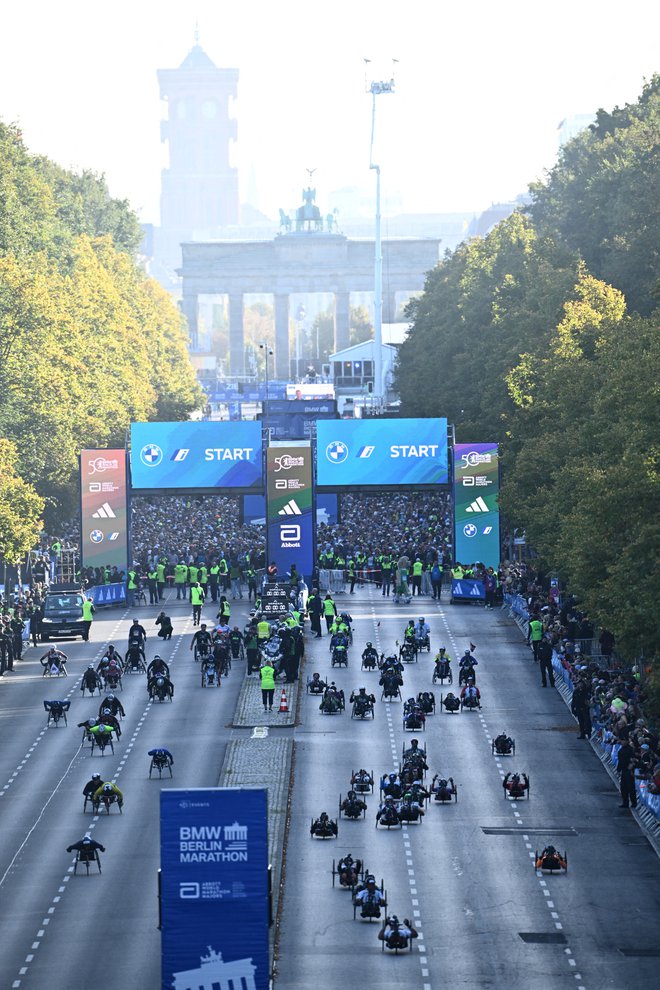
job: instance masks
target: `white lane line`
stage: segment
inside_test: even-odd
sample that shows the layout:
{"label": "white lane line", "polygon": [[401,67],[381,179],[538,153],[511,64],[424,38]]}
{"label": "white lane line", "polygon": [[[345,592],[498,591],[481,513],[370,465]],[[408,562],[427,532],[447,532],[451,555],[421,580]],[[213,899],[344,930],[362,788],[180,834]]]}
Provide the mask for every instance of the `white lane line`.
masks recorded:
{"label": "white lane line", "polygon": [[77,758],[82,748],[82,743],[81,743],[73,758],[72,758],[63,774],[55,786],[31,827],[28,831],[23,841],[12,858],[3,875],[0,879],[0,888],[1,888],[18,857],[22,851],[42,819],[49,805],[55,796]]}

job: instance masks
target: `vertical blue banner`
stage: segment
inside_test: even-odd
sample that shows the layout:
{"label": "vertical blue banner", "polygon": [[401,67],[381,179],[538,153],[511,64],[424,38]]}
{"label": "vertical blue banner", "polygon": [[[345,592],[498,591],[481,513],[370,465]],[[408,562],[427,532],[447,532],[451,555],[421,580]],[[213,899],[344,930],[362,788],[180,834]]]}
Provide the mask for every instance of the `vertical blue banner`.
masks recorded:
{"label": "vertical blue banner", "polygon": [[213,789],[169,790],[161,791],[161,864],[162,990],[210,990],[232,987],[242,990],[267,990],[269,982],[268,901],[267,790]]}

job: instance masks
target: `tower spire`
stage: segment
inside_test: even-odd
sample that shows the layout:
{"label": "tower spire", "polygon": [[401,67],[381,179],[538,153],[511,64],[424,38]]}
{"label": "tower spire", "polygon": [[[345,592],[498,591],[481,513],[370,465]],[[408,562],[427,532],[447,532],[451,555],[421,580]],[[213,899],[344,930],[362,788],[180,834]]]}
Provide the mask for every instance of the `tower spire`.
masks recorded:
{"label": "tower spire", "polygon": [[195,23],[194,38],[194,42],[196,46],[199,45],[199,22],[197,19]]}

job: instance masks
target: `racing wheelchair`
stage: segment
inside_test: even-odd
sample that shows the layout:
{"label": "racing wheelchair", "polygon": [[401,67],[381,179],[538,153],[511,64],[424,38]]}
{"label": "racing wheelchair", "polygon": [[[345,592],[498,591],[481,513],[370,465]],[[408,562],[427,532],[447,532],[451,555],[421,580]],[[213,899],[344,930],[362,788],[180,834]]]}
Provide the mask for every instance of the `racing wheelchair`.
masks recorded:
{"label": "racing wheelchair", "polygon": [[70,707],[70,700],[62,700],[46,701],[43,702],[47,717],[47,728],[52,722],[56,727],[62,718],[64,719],[64,724],[67,725],[67,716],[66,714]]}

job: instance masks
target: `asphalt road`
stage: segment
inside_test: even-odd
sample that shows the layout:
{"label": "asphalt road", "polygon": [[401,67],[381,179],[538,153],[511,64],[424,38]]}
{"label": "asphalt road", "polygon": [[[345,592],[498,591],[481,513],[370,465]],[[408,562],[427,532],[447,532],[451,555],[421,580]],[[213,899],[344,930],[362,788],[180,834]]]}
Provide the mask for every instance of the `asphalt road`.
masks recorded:
{"label": "asphalt road", "polygon": [[[93,642],[69,641],[60,644],[69,657],[68,678],[42,679],[38,658],[44,650],[29,649],[16,672],[4,676],[0,685],[0,987],[27,990],[81,990],[101,981],[105,990],[160,988],[160,937],[157,927],[157,871],[159,864],[159,793],[162,786],[216,786],[243,672],[235,670],[219,689],[202,689],[189,646],[193,631],[189,606],[171,604],[175,636],[166,644],[154,636],[155,608],[137,610],[148,632],[147,659],[159,652],[170,665],[176,694],[172,703],[149,705],[144,674],[125,676],[120,697],[127,714],[114,755],[90,755],[89,747],[80,748],[82,731],[75,724],[98,712],[99,698],[81,700],[79,679],[88,663],[97,661],[109,641],[124,650],[131,615],[102,611],[93,626]],[[116,781],[126,797],[123,814],[83,815],[82,787],[95,770]],[[68,845],[80,839],[93,824],[92,836],[108,850],[102,856],[102,876],[73,876]],[[149,749],[164,744],[175,755],[174,779],[148,779]],[[64,697],[72,690],[68,725],[47,728],[43,700]],[[247,614],[247,603],[239,603],[237,621]],[[209,606],[204,613],[211,619],[214,612]]]}
{"label": "asphalt road", "polygon": [[[488,613],[470,606],[438,607],[423,599],[434,648],[443,643],[456,661],[470,639],[477,644],[483,712],[432,716],[423,735],[431,768],[453,776],[460,788],[457,805],[428,807],[424,824],[389,833],[374,828],[377,795],[371,797],[366,821],[340,823],[339,841],[320,842],[309,839],[310,819],[324,809],[335,815],[340,792],[345,795],[352,769],[364,766],[378,775],[398,764],[403,738],[400,704],[378,704],[375,722],[350,721],[349,715],[321,716],[316,699],[303,698],[301,724],[296,730],[296,775],[276,987],[292,990],[362,984],[390,988],[486,987],[513,990],[603,990],[645,990],[656,985],[660,950],[659,860],[627,812],[617,809],[618,794],[587,743],[576,740],[577,729],[556,691],[541,689],[539,674],[514,625],[499,611]],[[148,705],[143,675],[126,676],[121,697],[128,714],[114,756],[91,757],[75,724],[96,711],[98,701],[80,700],[79,676],[109,640],[124,645],[130,616],[103,612],[94,625],[93,644],[68,643],[69,679],[43,680],[36,650],[0,683],[0,990],[87,990],[91,982],[103,981],[104,990],[160,987],[160,940],[157,928],[156,874],[159,857],[158,795],[161,787],[216,785],[241,678],[236,670],[219,690],[202,690],[188,648],[192,630],[187,606],[172,606],[176,634],[170,644],[148,639],[148,657],[159,651],[171,663],[176,692],[173,704]],[[381,953],[376,925],[353,920],[349,893],[331,886],[331,861],[349,850],[385,881],[392,911],[413,920],[420,933],[413,954],[395,957]],[[369,638],[388,651],[421,607],[400,608],[376,595],[351,600],[356,632],[349,669],[332,675],[345,690],[375,683],[378,675],[358,672],[360,652]],[[517,755],[500,768],[527,770],[531,779],[531,800],[507,804],[489,739],[504,728],[516,739]],[[121,786],[126,800],[123,816],[83,816],[81,790],[92,771],[101,768]],[[94,824],[92,835],[106,846],[101,877],[72,876],[67,846]],[[551,841],[569,853],[568,875],[538,878],[532,864],[533,850]],[[174,780],[149,781],[147,749],[164,743],[175,754]],[[42,701],[73,690],[69,726],[46,729]],[[432,653],[406,669],[405,696],[431,687]],[[307,670],[330,674],[327,638],[308,644]],[[141,610],[149,630],[155,609]]]}
{"label": "asphalt road", "polygon": [[[618,809],[618,794],[587,742],[576,739],[577,729],[557,691],[541,688],[539,672],[518,631],[503,611],[486,612],[473,606],[436,606],[427,600],[401,608],[375,594],[351,604],[356,633],[348,671],[331,671],[326,639],[310,644],[307,669],[332,677],[347,692],[364,684],[376,692],[377,673],[359,673],[359,656],[368,638],[388,652],[402,633],[407,619],[424,613],[432,628],[432,648],[445,644],[455,663],[471,641],[477,644],[478,681],[482,694],[482,712],[429,717],[425,733],[416,733],[427,747],[430,770],[453,776],[459,787],[458,804],[428,807],[424,823],[392,832],[374,828],[379,795],[371,796],[366,820],[340,822],[338,840],[311,840],[310,819],[324,810],[336,816],[339,793],[346,794],[352,769],[365,767],[377,776],[396,767],[404,738],[400,703],[377,703],[375,722],[321,714],[313,697],[303,699],[301,726],[296,731],[296,778],[288,853],[277,984],[285,990],[356,985],[395,988],[496,988],[500,990],[604,990],[644,990],[657,985],[660,950],[660,862],[628,812]],[[413,953],[402,956],[381,953],[376,924],[353,919],[349,892],[332,886],[331,861],[348,852],[362,859],[387,888],[390,910],[413,921],[420,933]],[[532,863],[535,850],[551,842],[569,854],[568,875],[538,876]],[[433,652],[406,668],[403,697],[431,688]],[[526,770],[531,779],[530,801],[506,802],[500,780],[508,769]],[[504,729],[516,739],[516,757],[497,761],[491,754],[490,740]]]}

